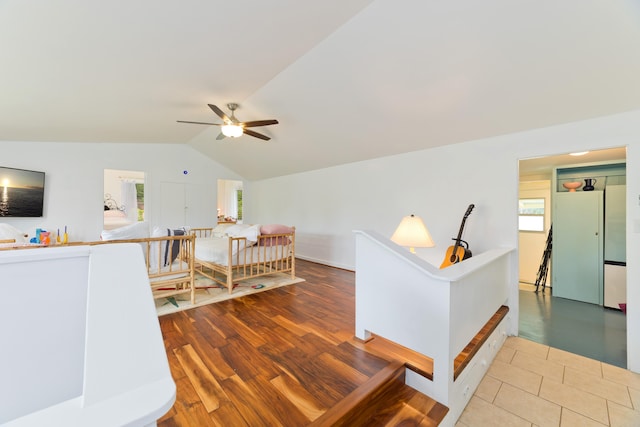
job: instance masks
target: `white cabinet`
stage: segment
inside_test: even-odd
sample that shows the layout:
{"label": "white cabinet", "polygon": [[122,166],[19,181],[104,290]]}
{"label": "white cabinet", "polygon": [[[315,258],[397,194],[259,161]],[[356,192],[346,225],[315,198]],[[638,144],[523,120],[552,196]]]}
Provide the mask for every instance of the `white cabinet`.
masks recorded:
{"label": "white cabinet", "polygon": [[554,200],[553,246],[552,253],[552,271],[553,295],[569,299],[602,305],[603,299],[603,191],[591,191],[587,192],[556,193]]}
{"label": "white cabinet", "polygon": [[[626,259],[625,237],[626,233],[626,163],[621,161],[576,164],[554,169],[552,192],[553,204],[552,208],[553,228],[552,273],[553,295],[600,305],[609,305],[607,300],[618,299],[622,287],[626,289],[626,281],[624,271]],[[585,183],[571,193],[562,185],[570,182]],[[588,183],[595,184],[590,188],[586,187]]]}

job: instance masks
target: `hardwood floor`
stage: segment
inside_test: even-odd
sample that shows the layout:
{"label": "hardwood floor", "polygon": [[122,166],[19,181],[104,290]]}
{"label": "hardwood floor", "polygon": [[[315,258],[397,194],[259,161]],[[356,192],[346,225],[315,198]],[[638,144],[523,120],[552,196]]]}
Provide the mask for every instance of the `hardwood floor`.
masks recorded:
{"label": "hardwood floor", "polygon": [[[306,426],[314,422],[321,424],[323,414],[367,383],[370,379],[390,365],[391,361],[366,351],[353,340],[354,326],[355,273],[299,260],[297,264],[297,276],[307,280],[301,283],[160,317],[160,322],[172,374],[177,385],[176,405],[157,423],[159,427],[182,426]],[[436,426],[447,409],[402,384],[401,402],[389,400],[389,407],[379,411],[366,425],[407,425]]]}

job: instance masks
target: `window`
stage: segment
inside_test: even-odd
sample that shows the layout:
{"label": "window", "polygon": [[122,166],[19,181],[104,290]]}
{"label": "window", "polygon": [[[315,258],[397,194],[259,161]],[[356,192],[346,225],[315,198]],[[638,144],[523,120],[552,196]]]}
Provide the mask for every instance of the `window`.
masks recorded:
{"label": "window", "polygon": [[243,217],[243,190],[239,188],[236,192],[237,213],[237,220],[242,221]]}
{"label": "window", "polygon": [[545,228],[544,229],[545,198],[530,198],[528,199],[519,199],[519,205],[518,209],[519,219],[519,231],[532,231],[543,232]]}
{"label": "window", "polygon": [[140,183],[136,183],[135,185],[136,191],[136,197],[138,212],[138,221],[144,221],[144,182]]}

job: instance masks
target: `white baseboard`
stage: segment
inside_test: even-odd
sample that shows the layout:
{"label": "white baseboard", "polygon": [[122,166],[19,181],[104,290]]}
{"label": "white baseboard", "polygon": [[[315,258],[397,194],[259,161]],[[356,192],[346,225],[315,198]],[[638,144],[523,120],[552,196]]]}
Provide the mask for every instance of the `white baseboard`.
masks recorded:
{"label": "white baseboard", "polygon": [[355,267],[342,264],[340,264],[334,263],[329,261],[301,255],[296,254],[296,258],[316,263],[325,265],[350,271],[355,271]]}

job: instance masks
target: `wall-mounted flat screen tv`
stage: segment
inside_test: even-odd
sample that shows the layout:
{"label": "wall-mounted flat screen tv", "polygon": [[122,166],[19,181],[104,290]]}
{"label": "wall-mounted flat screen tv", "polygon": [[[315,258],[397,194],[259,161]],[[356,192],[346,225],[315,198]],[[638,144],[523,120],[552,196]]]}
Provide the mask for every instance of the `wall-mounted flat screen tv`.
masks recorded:
{"label": "wall-mounted flat screen tv", "polygon": [[0,167],[0,217],[43,217],[44,195],[45,173],[36,171],[26,170],[4,167]]}

